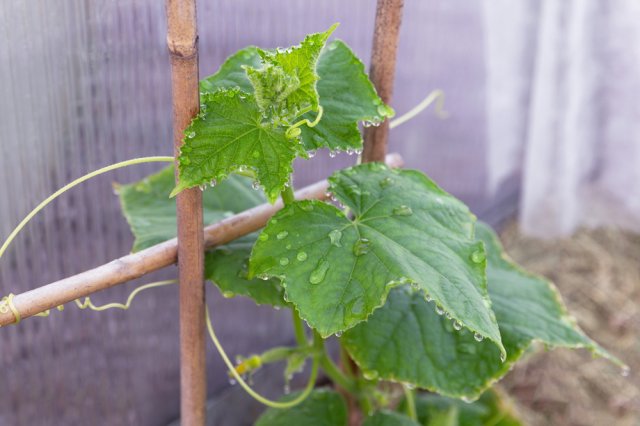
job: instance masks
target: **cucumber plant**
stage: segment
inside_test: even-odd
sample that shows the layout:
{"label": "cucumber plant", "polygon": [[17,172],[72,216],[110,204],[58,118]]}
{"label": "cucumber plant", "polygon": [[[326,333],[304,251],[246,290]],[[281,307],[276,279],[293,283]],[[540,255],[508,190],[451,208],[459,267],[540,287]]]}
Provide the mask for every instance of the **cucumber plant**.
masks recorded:
{"label": "cucumber plant", "polygon": [[[511,368],[536,341],[551,347],[583,348],[623,365],[583,333],[569,315],[552,283],[519,268],[506,256],[493,230],[478,222],[466,206],[419,171],[392,169],[380,163],[359,164],[336,172],[329,178],[330,201],[295,201],[292,177],[294,159],[310,159],[319,149],[360,155],[363,143],[359,126],[377,125],[395,115],[393,109],[381,101],[367,75],[363,64],[343,41],[328,41],[336,25],[325,32],[308,35],[300,44],[286,49],[266,50],[250,46],[229,57],[218,72],[200,81],[201,111],[186,130],[178,162],[178,183],[175,187],[172,166],[141,181],[117,187],[125,215],[136,238],[134,251],[176,237],[175,207],[168,196],[198,185],[204,192],[204,217],[207,224],[267,201],[273,203],[280,197],[284,206],[261,231],[206,252],[206,276],[226,297],[243,296],[273,307],[291,309],[297,344],[243,357],[232,366],[220,346],[210,321],[210,332],[230,368],[230,375],[270,408],[258,421],[258,425],[314,424],[347,424],[345,394],[364,415],[366,425],[483,424],[482,415],[494,420],[493,424],[518,424],[500,404],[496,393],[486,391]],[[306,390],[284,396],[281,401],[270,401],[254,393],[242,379],[267,363],[285,360],[287,381],[310,360],[313,365],[312,377]],[[324,340],[334,336],[339,343],[343,364],[340,369],[324,348]],[[318,370],[327,376],[342,391],[312,388]],[[478,400],[474,405],[459,404],[458,399]],[[415,396],[415,389],[432,392]]]}

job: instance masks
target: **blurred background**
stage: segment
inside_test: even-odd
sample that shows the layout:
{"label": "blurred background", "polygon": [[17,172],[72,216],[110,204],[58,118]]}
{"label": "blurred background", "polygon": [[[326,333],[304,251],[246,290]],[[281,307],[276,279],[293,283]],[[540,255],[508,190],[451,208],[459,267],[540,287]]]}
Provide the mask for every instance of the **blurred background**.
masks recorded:
{"label": "blurred background", "polygon": [[[393,108],[402,115],[436,88],[445,91],[448,119],[440,120],[430,110],[392,132],[390,150],[402,153],[408,167],[421,169],[462,200],[480,217],[503,230],[503,239],[517,261],[555,280],[584,330],[633,367],[630,377],[622,378],[616,369],[585,354],[556,351],[535,356],[511,373],[504,383],[531,424],[636,425],[640,422],[640,362],[640,236],[640,145],[640,3],[632,0],[516,1],[406,0],[400,41]],[[65,183],[96,168],[138,156],[172,154],[169,64],[165,38],[164,2],[148,0],[31,0],[0,3],[0,238],[4,238],[32,207]],[[131,310],[95,313],[74,309],[0,330],[1,384],[0,425],[164,425],[179,417],[177,288],[162,288],[137,299]],[[0,264],[0,294],[19,293],[101,264],[127,253],[133,241],[111,187],[113,181],[128,183],[159,168],[147,165],[125,170],[89,182],[46,209],[17,240]],[[333,35],[346,41],[368,64],[375,11],[375,0],[316,1],[199,0],[200,77],[211,75],[231,52],[251,44],[269,47],[294,45],[310,32],[323,31],[336,21],[342,24]],[[212,285],[207,294],[223,342],[231,354],[254,352],[292,339],[288,315],[240,299],[223,300]],[[332,162],[326,152],[297,164],[296,185],[302,185],[326,177],[332,169],[353,163],[353,157],[342,155]],[[227,393],[228,385],[219,356],[210,349],[208,360],[208,387],[211,398]],[[96,303],[125,299],[135,282],[95,295]],[[176,275],[174,267],[139,282]]]}

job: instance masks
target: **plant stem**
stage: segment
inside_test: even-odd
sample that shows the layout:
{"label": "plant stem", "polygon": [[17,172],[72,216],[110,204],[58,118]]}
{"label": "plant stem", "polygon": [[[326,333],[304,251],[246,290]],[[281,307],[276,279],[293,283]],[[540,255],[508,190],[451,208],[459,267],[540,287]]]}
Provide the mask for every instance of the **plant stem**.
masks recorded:
{"label": "plant stem", "polygon": [[417,421],[417,417],[415,401],[415,397],[414,390],[407,387],[408,386],[403,386],[405,397],[407,414],[412,420]]}
{"label": "plant stem", "polygon": [[292,317],[296,341],[299,346],[307,346],[307,339],[304,328],[304,325],[296,309],[292,307]]}
{"label": "plant stem", "polygon": [[[323,370],[330,379],[336,384],[345,390],[350,393],[357,394],[359,393],[356,382],[351,377],[345,376],[342,372],[329,356],[324,348],[321,354],[319,355],[320,365]],[[314,346],[324,347],[324,342],[321,336],[314,329]]]}
{"label": "plant stem", "polygon": [[295,197],[292,183],[290,182],[291,183],[287,186],[285,188],[281,193],[282,200],[285,205],[289,205],[295,201]]}

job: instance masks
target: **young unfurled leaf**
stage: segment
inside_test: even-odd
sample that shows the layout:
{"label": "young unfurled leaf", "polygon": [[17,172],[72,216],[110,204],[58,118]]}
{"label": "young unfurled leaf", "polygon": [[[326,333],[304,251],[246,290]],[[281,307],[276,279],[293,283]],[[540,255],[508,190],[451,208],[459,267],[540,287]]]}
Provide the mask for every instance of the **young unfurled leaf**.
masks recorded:
{"label": "young unfurled leaf", "polygon": [[[270,408],[263,413],[254,425],[257,426],[295,426],[299,425],[312,426],[347,426],[347,407],[343,397],[337,392],[325,389],[316,389],[303,402],[289,409],[282,409]],[[293,393],[280,399],[283,401],[291,400],[297,397],[299,393]]]}
{"label": "young unfurled leaf", "polygon": [[[381,101],[365,71],[364,65],[343,41],[335,40],[327,45],[318,58],[317,72],[320,79],[317,84],[319,103],[324,109],[323,117],[318,125],[312,128],[305,126],[301,127],[304,146],[308,150],[315,150],[321,148],[328,148],[334,151],[359,151],[362,147],[362,136],[358,127],[359,121],[374,125],[395,115],[392,109]],[[247,78],[243,65],[249,65],[257,69],[262,60],[256,48],[249,47],[228,58],[219,71],[201,82],[201,91],[213,91],[223,87],[231,88],[237,86],[249,93],[253,93],[253,88]],[[316,112],[309,112],[302,116],[312,121],[315,117]]]}
{"label": "young unfurled leaf", "polygon": [[[176,237],[177,229],[175,201],[167,197],[174,185],[174,168],[171,166],[134,184],[116,186],[121,202],[123,212],[135,237],[134,245],[132,251],[138,251],[170,239]],[[249,297],[259,304],[268,304],[276,306],[285,306],[282,288],[278,280],[273,279],[265,281],[257,279],[247,279],[247,264],[251,249],[257,237],[256,232],[208,252],[205,257],[205,277],[214,282],[225,296],[238,295]],[[250,180],[245,177],[233,176],[215,187],[206,189],[203,194],[203,205],[204,223],[208,225],[216,222],[234,213],[240,212],[265,202],[261,193],[252,189]]]}
{"label": "young unfurled leaf", "polygon": [[387,304],[375,312],[368,320],[345,333],[341,342],[363,371],[375,371],[377,376],[383,379],[405,382],[448,396],[474,398],[507,372],[534,340],[542,342],[552,347],[587,348],[595,354],[616,360],[581,332],[569,316],[552,284],[544,279],[524,272],[506,258],[496,237],[488,227],[480,224],[476,228],[479,237],[486,246],[488,262],[487,269],[489,293],[508,356],[505,362],[501,362],[499,350],[494,344],[467,330],[456,330],[455,322],[434,312],[433,303],[426,302],[421,294],[408,288],[395,289],[389,295]]}
{"label": "young unfurled leaf", "polygon": [[[362,136],[358,127],[358,122],[363,122],[368,125],[377,125],[387,118],[393,117],[394,113],[393,109],[382,102],[365,71],[364,65],[343,41],[337,40],[331,42],[323,51],[318,61],[317,71],[320,78],[317,85],[321,105],[324,111],[323,118],[316,127],[301,127],[303,140],[306,150],[312,150],[323,148],[328,148],[334,151],[340,150],[345,151],[362,149]],[[308,113],[302,117],[313,120],[314,113]]]}
{"label": "young unfurled leaf", "polygon": [[473,233],[474,217],[462,203],[444,191],[420,172],[407,170],[392,170],[381,164],[365,164],[338,172],[330,178],[331,190],[355,215],[352,221],[334,206],[315,201],[301,201],[288,206],[275,215],[261,234],[251,255],[250,273],[281,277],[288,300],[296,306],[301,316],[324,337],[344,331],[367,319],[372,312],[384,304],[389,290],[395,286],[411,283],[437,302],[438,306],[466,327],[494,342],[498,348],[502,348],[497,324],[491,310],[486,288],[484,250],[483,244],[474,240]]}
{"label": "young unfurled leaf", "polygon": [[257,49],[265,65],[261,68],[246,67],[248,78],[254,88],[256,101],[262,112],[279,119],[292,120],[299,115],[301,111],[318,110],[318,95],[316,84],[319,78],[316,69],[318,57],[328,38],[338,25],[335,24],[325,32],[308,35],[300,45],[284,49],[278,49],[271,51]]}
{"label": "young unfurled leaf", "polygon": [[213,93],[203,94],[203,108],[200,115],[194,119],[185,132],[185,138],[179,157],[179,184],[172,193],[174,195],[186,188],[207,184],[212,181],[222,182],[230,174],[243,169],[254,170],[256,177],[256,185],[261,183],[270,202],[274,202],[287,183],[292,169],[292,163],[296,156],[302,149],[299,137],[286,138],[284,127],[275,127],[269,123],[263,123],[263,118],[253,96],[237,89],[221,89]]}
{"label": "young unfurled leaf", "polygon": [[[125,185],[116,185],[116,191],[119,196],[123,212],[135,237],[135,241],[131,251],[135,252],[176,237],[177,233],[176,210],[175,201],[170,199],[169,194],[175,185],[174,166],[169,166],[159,172],[149,176],[140,181]],[[230,215],[253,207],[264,202],[264,197],[257,191],[252,190],[250,180],[243,177],[236,176],[203,193],[203,209],[204,223],[208,225],[217,222]]]}

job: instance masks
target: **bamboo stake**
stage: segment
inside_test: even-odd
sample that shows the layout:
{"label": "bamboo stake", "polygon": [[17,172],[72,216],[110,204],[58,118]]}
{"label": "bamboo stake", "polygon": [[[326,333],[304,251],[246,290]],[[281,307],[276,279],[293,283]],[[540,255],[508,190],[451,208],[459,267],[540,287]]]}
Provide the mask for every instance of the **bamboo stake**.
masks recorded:
{"label": "bamboo stake", "polygon": [[[378,0],[376,14],[370,72],[370,77],[376,88],[379,95],[385,103],[390,104],[392,99],[399,34],[404,0]],[[366,128],[364,134],[364,143],[363,162],[378,161],[383,161],[387,152],[389,125],[389,121],[385,120],[380,126]]]}
{"label": "bamboo stake", "polygon": [[[204,250],[202,194],[196,187],[179,193],[176,201],[177,209],[179,283],[179,298],[181,402],[181,421],[183,425],[194,426],[204,426],[206,415],[206,352],[205,329]],[[178,157],[185,129],[199,110],[199,84],[196,9],[195,0],[167,0],[167,42],[170,55],[172,88],[174,144],[174,154]],[[178,168],[176,163],[176,181]]]}
{"label": "bamboo stake", "polygon": [[[175,263],[178,256],[177,239],[175,238],[135,253],[125,256],[93,269],[86,271],[14,296],[13,304],[23,319],[45,311],[140,277]],[[265,226],[269,218],[283,206],[279,200],[275,205],[265,204],[250,209],[209,226],[204,229],[205,248],[210,248],[228,243],[240,237],[256,231]],[[296,191],[296,199],[325,199],[329,182],[323,180]],[[0,311],[0,327],[15,323],[15,317],[10,311],[4,312]],[[400,167],[404,163],[398,154],[389,154],[385,162],[391,167]]]}

